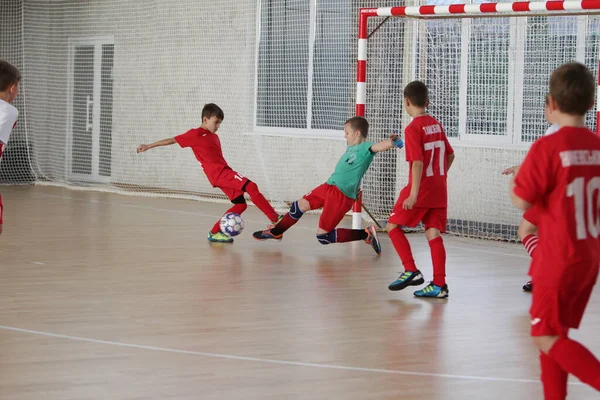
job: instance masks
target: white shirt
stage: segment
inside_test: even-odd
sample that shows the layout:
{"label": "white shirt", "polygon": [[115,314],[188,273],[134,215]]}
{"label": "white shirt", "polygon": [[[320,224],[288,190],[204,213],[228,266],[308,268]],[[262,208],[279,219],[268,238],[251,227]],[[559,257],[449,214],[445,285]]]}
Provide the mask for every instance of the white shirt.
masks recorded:
{"label": "white shirt", "polygon": [[7,145],[10,135],[18,117],[18,110],[13,106],[9,103],[3,100],[0,100],[0,145]]}
{"label": "white shirt", "polygon": [[561,129],[561,127],[557,124],[552,124],[546,131],[544,135],[545,136],[547,136],[557,132],[557,131]]}

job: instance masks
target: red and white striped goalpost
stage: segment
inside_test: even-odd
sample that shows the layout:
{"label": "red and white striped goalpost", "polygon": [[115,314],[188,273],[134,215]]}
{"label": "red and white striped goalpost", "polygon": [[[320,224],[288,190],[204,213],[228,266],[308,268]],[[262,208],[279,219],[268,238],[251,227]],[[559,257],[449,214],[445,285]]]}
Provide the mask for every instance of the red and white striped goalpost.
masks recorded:
{"label": "red and white striped goalpost", "polygon": [[[446,18],[450,17],[463,18],[502,16],[509,16],[562,15],[583,15],[600,13],[600,0],[581,0],[577,1],[568,0],[558,1],[466,4],[385,7],[377,8],[361,8],[359,18],[356,98],[356,115],[365,117],[366,111],[367,87],[366,89],[367,62],[368,19],[372,17],[393,17],[430,18]],[[353,229],[360,229],[362,225],[362,191],[353,205],[352,223]],[[600,93],[600,61],[599,59],[598,87],[596,117],[596,133],[600,135]]]}

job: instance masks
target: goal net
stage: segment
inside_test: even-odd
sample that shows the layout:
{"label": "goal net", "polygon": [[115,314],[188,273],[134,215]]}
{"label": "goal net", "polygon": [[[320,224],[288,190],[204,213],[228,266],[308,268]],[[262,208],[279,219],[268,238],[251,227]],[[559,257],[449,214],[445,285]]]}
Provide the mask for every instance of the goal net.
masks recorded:
{"label": "goal net", "polygon": [[[430,92],[429,112],[441,122],[455,149],[456,160],[448,176],[449,200],[449,231],[458,235],[514,240],[521,214],[510,202],[508,189],[510,178],[500,173],[506,168],[521,163],[530,144],[544,133],[548,127],[544,114],[544,101],[551,71],[565,62],[582,61],[597,75],[600,56],[600,17],[592,14],[600,7],[600,1],[555,2],[452,5],[433,2],[421,6],[363,9],[359,31],[357,101],[357,114],[363,114],[365,109],[376,139],[401,131],[411,121],[403,108],[403,87],[412,80],[420,80],[426,83]],[[389,152],[377,157],[364,182],[364,204],[371,213],[384,218],[393,205],[399,191],[408,181],[408,166],[403,152]],[[596,112],[590,111],[587,121],[591,129],[595,130]]]}
{"label": "goal net", "polygon": [[[128,0],[22,0],[3,3],[0,9],[0,56],[23,71],[22,92],[15,102],[20,118],[0,164],[0,184],[49,184],[146,196],[167,196],[227,202],[221,192],[209,184],[191,151],[171,146],[136,155],[136,146],[177,135],[200,125],[200,110],[205,103],[214,102],[223,107],[226,116],[219,132],[225,157],[233,168],[256,182],[267,198],[280,210],[327,179],[345,148],[343,122],[355,114],[355,97],[365,92],[366,115],[371,124],[371,141],[402,131],[409,121],[402,107],[402,87],[414,78],[426,81],[431,93],[430,112],[443,123],[458,156],[449,177],[449,232],[473,237],[515,240],[520,215],[508,199],[508,178],[501,175],[503,168],[521,163],[529,144],[545,131],[543,104],[550,71],[565,61],[580,60],[598,74],[600,21],[590,8],[598,8],[600,0],[564,2],[568,15],[557,5],[540,7],[526,18],[507,15],[482,5],[494,18],[482,14],[478,4],[467,6],[469,16],[449,14],[442,18],[391,17],[384,24],[384,15],[405,8],[380,8],[398,5],[389,0],[299,0],[179,1],[155,0],[139,2]],[[364,204],[376,219],[385,220],[408,176],[403,150],[378,154],[363,182]],[[367,54],[366,88],[355,89],[357,55],[363,46]],[[369,39],[359,46],[357,27],[363,7],[371,10],[365,26]],[[421,3],[429,13],[444,10],[445,4]],[[595,127],[595,116],[590,112],[589,125]],[[421,8],[408,8],[410,14]]]}

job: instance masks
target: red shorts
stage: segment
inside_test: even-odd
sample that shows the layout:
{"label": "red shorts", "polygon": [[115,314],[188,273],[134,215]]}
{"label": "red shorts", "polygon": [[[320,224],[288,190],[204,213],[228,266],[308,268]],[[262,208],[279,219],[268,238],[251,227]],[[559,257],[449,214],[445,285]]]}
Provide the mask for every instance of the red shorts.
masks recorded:
{"label": "red shorts", "polygon": [[447,219],[447,208],[414,208],[410,210],[404,210],[403,205],[405,198],[400,197],[396,203],[387,222],[398,225],[409,227],[415,227],[422,221],[426,230],[430,228],[434,228],[438,230],[442,233],[446,233]]}
{"label": "red shorts", "polygon": [[0,194],[0,225],[3,224],[3,208],[2,197]]}
{"label": "red shorts", "polygon": [[539,284],[535,284],[532,295],[532,304],[530,308],[531,322],[532,326],[531,331],[531,336],[566,336],[570,328],[578,328],[582,319],[585,310],[595,284],[589,284],[582,286],[547,287]]}
{"label": "red shorts", "polygon": [[537,227],[539,223],[539,211],[538,207],[534,206],[526,210],[522,217],[524,219],[533,225]]}
{"label": "red shorts", "polygon": [[319,221],[319,228],[328,232],[333,231],[352,207],[355,200],[348,197],[335,186],[331,185],[325,183],[314,189],[303,197],[309,202],[311,210],[323,208]]}
{"label": "red shorts", "polygon": [[226,169],[219,175],[217,179],[213,184],[214,187],[220,188],[227,197],[232,200],[244,194],[243,188],[249,180],[248,178],[242,176],[236,172],[230,169]]}

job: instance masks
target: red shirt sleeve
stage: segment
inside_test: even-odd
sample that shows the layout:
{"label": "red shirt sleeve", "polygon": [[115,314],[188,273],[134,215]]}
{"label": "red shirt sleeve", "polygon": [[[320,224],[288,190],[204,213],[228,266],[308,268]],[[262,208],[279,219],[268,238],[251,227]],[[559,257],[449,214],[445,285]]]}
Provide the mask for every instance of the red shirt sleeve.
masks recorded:
{"label": "red shirt sleeve", "polygon": [[454,151],[447,137],[447,136],[444,135],[444,139],[446,148],[446,153],[447,155],[454,154]]}
{"label": "red shirt sleeve", "polygon": [[405,152],[406,156],[406,161],[423,161],[424,157],[423,156],[422,133],[418,126],[412,123],[407,126],[405,133],[405,140],[406,148]]}
{"label": "red shirt sleeve", "polygon": [[175,141],[183,148],[190,147],[194,144],[195,144],[196,139],[196,135],[194,130],[192,129],[180,135],[174,137]]}
{"label": "red shirt sleeve", "polygon": [[552,184],[552,172],[553,168],[550,164],[550,159],[549,150],[542,140],[538,140],[532,146],[527,154],[523,163],[518,171],[515,181],[514,193],[522,199],[531,204],[538,203],[548,192]]}

